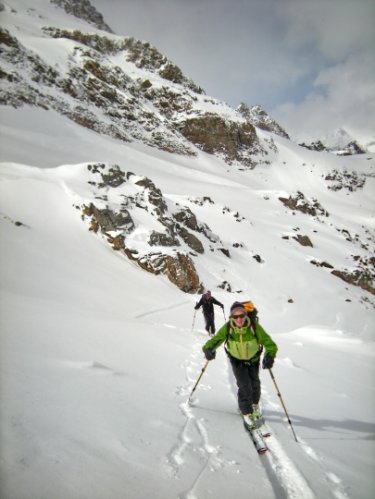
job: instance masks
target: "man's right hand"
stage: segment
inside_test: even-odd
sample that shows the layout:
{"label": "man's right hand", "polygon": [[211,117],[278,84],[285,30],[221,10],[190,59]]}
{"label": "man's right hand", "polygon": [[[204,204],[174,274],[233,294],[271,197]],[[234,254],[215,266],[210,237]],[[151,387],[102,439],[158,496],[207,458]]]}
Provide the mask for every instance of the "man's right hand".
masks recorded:
{"label": "man's right hand", "polygon": [[213,349],[206,349],[208,350],[204,350],[204,354],[207,360],[210,361],[215,359],[216,355],[216,351]]}

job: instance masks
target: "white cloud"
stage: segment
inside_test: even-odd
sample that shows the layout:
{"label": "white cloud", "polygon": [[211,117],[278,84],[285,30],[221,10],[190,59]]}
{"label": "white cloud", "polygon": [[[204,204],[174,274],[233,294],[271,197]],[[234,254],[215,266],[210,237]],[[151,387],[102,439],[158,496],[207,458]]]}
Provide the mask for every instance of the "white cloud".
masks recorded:
{"label": "white cloud", "polygon": [[284,16],[285,21],[288,27],[287,34],[288,43],[292,46],[310,46],[319,51],[322,56],[332,60],[344,57],[351,53],[374,45],[375,39],[375,32],[373,28],[373,21],[375,14],[375,3],[371,0],[318,0],[314,2],[307,0],[287,0],[280,8],[280,14]]}
{"label": "white cloud", "polygon": [[341,127],[345,128],[365,143],[375,136],[375,115],[374,56],[369,52],[364,52],[350,57],[344,62],[322,70],[317,77],[312,90],[301,103],[297,104],[290,102],[282,104],[274,109],[273,113],[294,137],[304,140],[308,137],[320,138],[328,132]]}

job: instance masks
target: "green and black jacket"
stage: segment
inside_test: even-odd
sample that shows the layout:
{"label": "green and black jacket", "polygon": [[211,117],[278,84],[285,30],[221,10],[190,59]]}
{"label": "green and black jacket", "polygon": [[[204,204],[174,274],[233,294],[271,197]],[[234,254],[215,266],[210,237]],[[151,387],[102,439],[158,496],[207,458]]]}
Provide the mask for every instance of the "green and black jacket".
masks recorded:
{"label": "green and black jacket", "polygon": [[236,327],[232,319],[222,326],[217,332],[203,347],[203,351],[210,350],[215,350],[224,343],[226,351],[229,356],[241,361],[245,361],[258,362],[262,350],[261,346],[265,347],[265,354],[275,358],[278,349],[277,346],[259,323],[255,323],[255,332],[253,329],[248,318],[242,328]]}

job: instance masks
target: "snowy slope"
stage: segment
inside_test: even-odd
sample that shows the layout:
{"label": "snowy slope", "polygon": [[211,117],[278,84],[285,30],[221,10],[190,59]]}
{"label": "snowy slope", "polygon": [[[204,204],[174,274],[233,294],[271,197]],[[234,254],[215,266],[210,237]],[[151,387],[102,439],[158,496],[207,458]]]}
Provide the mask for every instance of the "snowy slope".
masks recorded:
{"label": "snowy slope", "polygon": [[[321,179],[321,169],[338,167],[339,160],[327,155],[325,163],[302,173],[302,163],[317,157],[313,153],[284,146],[282,161],[266,169],[246,173],[225,170],[220,162],[202,154],[198,159],[183,160],[154,150],[111,145],[111,154],[131,163],[133,171],[150,175],[171,198],[209,194],[216,201],[232,207],[252,221],[245,228],[207,207],[200,215],[216,230],[259,251],[266,263],[262,264],[235,253],[223,270],[218,257],[202,259],[205,282],[216,283],[215,274],[231,273],[243,292],[238,295],[211,288],[227,309],[235,299],[251,296],[259,307],[262,322],[281,348],[274,372],[300,442],[295,443],[268,373],[262,373],[264,410],[275,434],[269,441],[270,453],[259,459],[236,413],[234,382],[222,351],[208,367],[191,408],[185,402],[203,365],[201,346],[207,339],[200,314],[193,323],[194,296],[184,294],[164,279],[141,270],[87,229],[74,205],[92,194],[85,178],[85,164],[46,169],[3,163],[1,169],[1,289],[2,471],[3,497],[78,498],[211,497],[245,497],[255,486],[259,497],[369,497],[373,484],[374,447],[371,438],[374,428],[373,309],[362,299],[366,294],[306,262],[305,250],[279,239],[279,233],[302,222],[320,233],[318,249],[308,249],[341,260],[349,242],[338,245],[322,223],[287,213],[274,196],[302,182],[306,193],[317,196],[330,212],[335,207]],[[336,220],[342,217],[351,230],[371,212],[372,198],[366,188],[358,194],[342,195]],[[97,137],[97,151],[91,146],[90,157],[100,156],[107,139]],[[27,153],[21,138],[16,154]],[[44,150],[46,163],[52,160],[53,151]],[[217,324],[224,320],[217,311]],[[359,159],[352,159],[361,168]]]}

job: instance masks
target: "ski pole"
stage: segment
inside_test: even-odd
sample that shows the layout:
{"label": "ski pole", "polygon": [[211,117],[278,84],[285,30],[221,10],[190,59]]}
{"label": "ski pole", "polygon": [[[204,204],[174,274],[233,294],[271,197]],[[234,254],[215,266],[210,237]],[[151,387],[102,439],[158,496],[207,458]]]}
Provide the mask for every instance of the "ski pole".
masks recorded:
{"label": "ski pole", "polygon": [[224,308],[222,309],[223,313],[225,322],[226,322],[226,318]]}
{"label": "ski pole", "polygon": [[194,312],[192,325],[191,332],[193,332],[195,323],[196,314],[196,310],[195,308]]}
{"label": "ski pole", "polygon": [[189,396],[188,400],[188,404],[190,404],[190,402],[191,398],[201,379],[208,365],[209,361],[207,360],[203,368],[202,369],[200,374]]}
{"label": "ski pole", "polygon": [[269,372],[273,381],[274,384],[279,398],[283,408],[289,424],[294,436],[296,442],[298,442],[293,426],[288,413],[287,411],[280,392],[277,384],[275,378],[271,369],[269,369]]}

